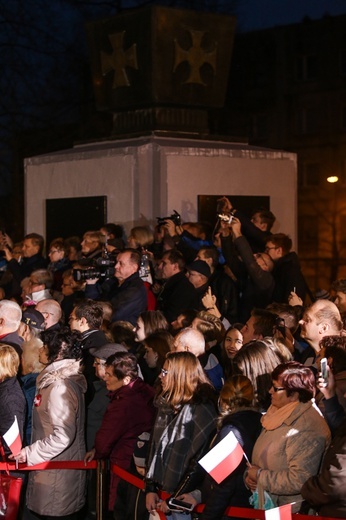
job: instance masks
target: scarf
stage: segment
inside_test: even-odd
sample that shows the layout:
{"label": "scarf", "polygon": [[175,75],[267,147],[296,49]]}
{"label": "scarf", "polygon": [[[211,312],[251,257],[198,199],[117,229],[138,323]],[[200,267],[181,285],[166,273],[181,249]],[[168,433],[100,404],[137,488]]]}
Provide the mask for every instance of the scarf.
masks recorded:
{"label": "scarf", "polygon": [[299,404],[299,401],[289,403],[281,408],[278,408],[272,405],[269,408],[266,414],[262,417],[261,422],[263,427],[267,430],[274,430],[281,426],[285,421],[292,413]]}

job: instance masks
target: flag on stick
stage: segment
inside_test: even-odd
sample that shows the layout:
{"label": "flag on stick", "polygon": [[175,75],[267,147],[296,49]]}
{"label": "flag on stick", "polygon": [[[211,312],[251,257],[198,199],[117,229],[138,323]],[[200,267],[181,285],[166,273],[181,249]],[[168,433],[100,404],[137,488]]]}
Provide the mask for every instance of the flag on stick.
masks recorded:
{"label": "flag on stick", "polygon": [[3,436],[3,438],[13,455],[17,455],[19,451],[20,451],[22,447],[22,443],[20,435],[18,422],[16,416],[14,416],[14,421],[12,425]]}
{"label": "flag on stick", "polygon": [[244,455],[244,451],[232,431],[214,447],[198,462],[214,479],[218,483],[220,483],[238,467]]}
{"label": "flag on stick", "polygon": [[285,505],[275,508],[270,509],[265,511],[265,520],[292,520],[292,504],[285,504]]}

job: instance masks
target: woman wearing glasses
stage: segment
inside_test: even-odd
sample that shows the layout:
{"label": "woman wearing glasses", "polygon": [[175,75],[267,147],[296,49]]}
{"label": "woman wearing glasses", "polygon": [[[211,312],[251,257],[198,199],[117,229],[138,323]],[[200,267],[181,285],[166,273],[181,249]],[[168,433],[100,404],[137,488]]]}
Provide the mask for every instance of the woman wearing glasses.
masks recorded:
{"label": "woman wearing glasses", "polygon": [[303,484],[311,476],[317,474],[322,457],[330,441],[330,431],[324,419],[314,406],[311,400],[315,394],[315,379],[311,370],[307,367],[296,362],[287,362],[276,367],[272,373],[271,405],[262,419],[263,430],[254,447],[252,458],[252,465],[249,469],[245,481],[249,488],[253,490],[257,488],[260,496],[263,490],[269,493],[276,506],[294,502],[292,512],[298,512],[302,501],[300,492]]}
{"label": "woman wearing glasses", "polygon": [[[129,352],[117,352],[106,359],[104,377],[109,396],[110,402],[106,410],[100,427],[96,434],[94,448],[86,454],[85,460],[90,461],[94,459],[105,459],[109,458],[111,462],[126,470],[129,469],[137,437],[144,432],[149,432],[153,426],[155,412],[153,404],[154,390],[138,377],[137,358]],[[113,511],[117,493],[117,489],[120,478],[112,473],[111,477],[108,507],[109,511]]]}
{"label": "woman wearing glasses", "polygon": [[[215,393],[202,368],[196,356],[188,352],[169,352],[161,372],[161,377],[162,390],[157,399],[158,413],[152,435],[150,452],[147,465],[148,469],[146,477],[146,506],[149,512],[157,509],[165,513],[171,511],[167,501],[161,501],[158,494],[158,490],[163,490],[172,495],[180,495],[195,488],[193,477],[198,461],[207,449],[216,426],[217,409],[215,403]],[[188,520],[190,515],[172,511],[173,520],[181,518]]]}

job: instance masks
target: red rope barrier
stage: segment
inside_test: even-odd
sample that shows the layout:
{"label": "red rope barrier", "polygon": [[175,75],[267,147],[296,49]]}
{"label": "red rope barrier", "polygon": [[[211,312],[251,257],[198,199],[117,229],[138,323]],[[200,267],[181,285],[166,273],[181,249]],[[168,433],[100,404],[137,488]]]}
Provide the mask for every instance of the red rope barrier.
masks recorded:
{"label": "red rope barrier", "polygon": [[[224,513],[224,516],[252,519],[265,520],[265,511],[257,509],[231,506],[226,509]],[[138,477],[121,468],[114,464],[111,464],[111,471],[127,482],[138,488],[143,490],[145,486],[144,481]],[[316,520],[339,520],[341,519],[330,517],[323,517],[312,515],[303,515],[295,512],[292,516],[292,520],[312,520],[313,517]],[[197,512],[202,512],[205,506],[204,504],[198,504],[193,511]],[[159,492],[160,499],[164,500],[170,496],[167,492]],[[157,512],[162,520],[166,520],[168,518],[160,511]]]}
{"label": "red rope barrier", "polygon": [[82,470],[97,469],[97,460],[85,463],[84,461],[68,461],[51,461],[43,462],[39,464],[30,466],[20,463],[17,468],[14,462],[5,462],[0,463],[0,471],[14,471],[18,470],[23,471],[46,470],[53,469],[75,469]]}
{"label": "red rope barrier", "polygon": [[[77,470],[88,470],[97,468],[97,460],[85,463],[84,461],[68,461],[48,461],[36,465],[30,466],[23,464],[19,464],[17,469],[14,462],[0,462],[0,471],[13,471],[17,470],[24,471],[49,470],[52,469],[56,470],[60,469]],[[265,511],[251,508],[228,507],[223,515],[228,516],[235,516],[240,518],[265,520]],[[111,471],[127,482],[142,490],[144,489],[144,481],[120,467],[116,465],[112,464]],[[339,520],[341,519],[330,517],[323,517],[296,513],[292,515],[293,520],[318,520]],[[160,492],[159,495],[163,501],[170,496],[167,492]],[[202,512],[204,508],[204,504],[198,504],[195,509],[196,512]],[[167,520],[166,515],[160,511],[157,512],[161,520]]]}

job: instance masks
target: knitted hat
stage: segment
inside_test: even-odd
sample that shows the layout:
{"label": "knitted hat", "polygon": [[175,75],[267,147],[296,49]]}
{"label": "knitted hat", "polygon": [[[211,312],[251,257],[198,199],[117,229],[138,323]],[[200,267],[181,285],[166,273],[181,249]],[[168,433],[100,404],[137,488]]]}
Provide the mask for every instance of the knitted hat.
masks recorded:
{"label": "knitted hat", "polygon": [[141,467],[145,467],[146,456],[147,456],[149,445],[150,434],[148,432],[144,432],[139,436],[138,435],[137,439],[133,454],[134,461],[136,466]]}
{"label": "knitted hat", "polygon": [[211,273],[209,265],[204,261],[202,260],[196,260],[187,266],[188,271],[195,271],[203,275],[208,278],[211,276]]}
{"label": "knitted hat", "polygon": [[315,296],[316,300],[321,299],[330,299],[330,294],[327,290],[323,289],[318,289],[315,294]]}

